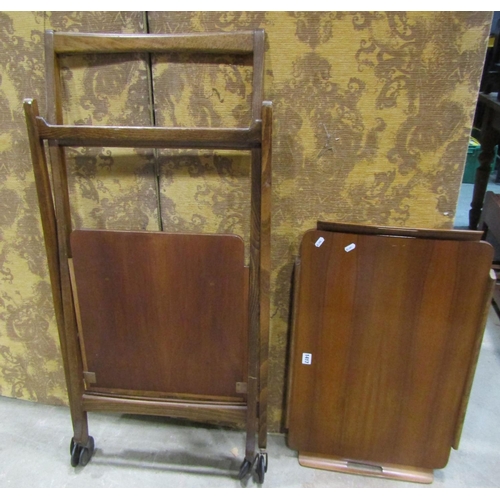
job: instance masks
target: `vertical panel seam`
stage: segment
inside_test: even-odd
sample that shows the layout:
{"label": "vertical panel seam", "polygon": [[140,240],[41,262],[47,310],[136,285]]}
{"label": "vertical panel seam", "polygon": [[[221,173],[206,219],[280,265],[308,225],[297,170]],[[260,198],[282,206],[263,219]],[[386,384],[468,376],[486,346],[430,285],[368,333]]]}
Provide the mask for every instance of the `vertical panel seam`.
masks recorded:
{"label": "vertical panel seam", "polygon": [[[154,160],[154,178],[155,190],[157,201],[157,215],[158,227],[160,231],[163,231],[163,226],[161,204],[160,177],[161,171],[160,171],[158,150],[156,148],[153,150]],[[156,126],[156,115],[155,110],[154,89],[153,74],[152,61],[152,57],[149,51],[146,55],[146,59],[148,83],[148,90],[150,109],[150,120],[152,126]],[[149,21],[149,15],[148,11],[143,11],[144,31],[146,34],[150,34]]]}

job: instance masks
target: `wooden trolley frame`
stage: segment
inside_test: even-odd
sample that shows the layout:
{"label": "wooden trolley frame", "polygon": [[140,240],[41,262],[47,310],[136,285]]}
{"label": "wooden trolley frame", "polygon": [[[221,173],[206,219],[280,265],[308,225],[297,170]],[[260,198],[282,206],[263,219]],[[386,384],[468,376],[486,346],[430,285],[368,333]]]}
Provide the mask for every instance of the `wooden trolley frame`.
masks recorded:
{"label": "wooden trolley frame", "polygon": [[[26,98],[24,106],[50,275],[55,313],[60,341],[74,433],[71,443],[72,465],[85,465],[92,455],[94,444],[88,430],[87,411],[107,411],[188,418],[199,421],[246,424],[246,450],[239,477],[244,478],[256,466],[258,481],[262,483],[267,465],[267,385],[269,316],[272,103],[263,101],[264,47],[264,30],[234,33],[159,35],[88,34],[45,32],[47,96],[47,120],[40,116],[36,100]],[[69,262],[72,257],[70,239],[72,231],[69,196],[64,150],[68,146],[85,146],[147,148],[171,148],[249,150],[251,154],[251,199],[248,295],[248,370],[246,402],[208,401],[168,398],[163,399],[143,397],[130,398],[114,394],[96,394],[86,388],[75,306]],[[63,124],[59,55],[85,53],[123,53],[177,52],[240,54],[253,54],[253,90],[251,124],[246,128],[186,128],[111,126],[72,126]],[[48,142],[52,176],[50,181],[44,141]]]}

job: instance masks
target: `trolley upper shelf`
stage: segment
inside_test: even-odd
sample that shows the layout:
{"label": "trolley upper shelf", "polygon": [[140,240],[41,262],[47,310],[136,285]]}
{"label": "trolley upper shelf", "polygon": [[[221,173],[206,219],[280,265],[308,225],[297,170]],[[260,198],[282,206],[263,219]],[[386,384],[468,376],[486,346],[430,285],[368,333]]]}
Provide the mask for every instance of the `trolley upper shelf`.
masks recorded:
{"label": "trolley upper shelf", "polygon": [[[146,148],[179,148],[202,149],[222,149],[235,150],[260,148],[262,140],[262,120],[255,120],[249,128],[194,128],[160,127],[108,126],[58,125],[49,124],[43,117],[36,116],[36,125],[40,139],[56,141],[60,146],[84,146]],[[33,104],[33,99],[25,99],[25,104],[30,108]],[[263,102],[263,107],[272,103]]]}

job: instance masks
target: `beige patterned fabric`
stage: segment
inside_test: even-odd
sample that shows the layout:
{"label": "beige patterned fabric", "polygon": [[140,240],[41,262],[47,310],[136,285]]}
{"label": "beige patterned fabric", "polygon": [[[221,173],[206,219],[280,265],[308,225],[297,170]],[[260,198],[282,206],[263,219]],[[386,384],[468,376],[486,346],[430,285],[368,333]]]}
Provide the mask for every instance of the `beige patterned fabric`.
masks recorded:
{"label": "beige patterned fabric", "polygon": [[[270,387],[270,429],[279,430],[282,423],[289,321],[290,288],[293,264],[302,234],[319,220],[435,228],[452,227],[491,19],[489,12],[392,12],[386,13],[298,12],[148,12],[147,19],[150,33],[222,31],[262,28],[266,30],[265,97],[274,103]],[[34,185],[21,103],[25,97],[38,98],[41,112],[45,113],[43,30],[48,29],[88,32],[146,32],[144,12],[67,13],[63,12],[0,13],[0,344],[0,395],[61,404],[66,398]],[[133,151],[90,148],[68,152],[74,227],[155,230],[162,226],[166,231],[236,233],[249,240],[249,157],[246,153],[175,151]],[[149,125],[153,117],[158,125],[193,126],[241,126],[249,123],[252,69],[244,58],[210,57],[194,60],[181,56],[159,56],[152,59],[154,114],[151,104],[146,56],[69,56],[62,59],[65,121],[69,123]]]}

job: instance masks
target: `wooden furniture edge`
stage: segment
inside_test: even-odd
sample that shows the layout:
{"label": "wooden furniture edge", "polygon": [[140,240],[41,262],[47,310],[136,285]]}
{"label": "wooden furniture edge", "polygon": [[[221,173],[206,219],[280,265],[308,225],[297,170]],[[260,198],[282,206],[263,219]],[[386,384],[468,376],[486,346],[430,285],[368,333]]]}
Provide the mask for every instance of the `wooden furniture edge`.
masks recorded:
{"label": "wooden furniture edge", "polygon": [[188,418],[194,420],[240,424],[245,423],[247,412],[247,406],[243,405],[222,403],[208,403],[184,401],[166,401],[141,399],[141,400],[119,397],[101,396],[89,394],[82,395],[82,406],[85,411],[93,411],[114,412],[132,414],[155,415],[182,418]]}
{"label": "wooden furniture edge", "polygon": [[141,400],[144,399],[152,401],[164,401],[185,402],[219,404],[229,404],[238,406],[247,404],[244,397],[237,397],[214,395],[205,395],[189,393],[185,394],[181,393],[175,393],[156,391],[119,389],[106,387],[100,387],[97,382],[94,382],[94,386],[86,390],[84,394],[93,396]]}
{"label": "wooden furniture edge", "polygon": [[254,31],[245,30],[238,32],[153,34],[123,34],[59,32],[52,30],[46,30],[53,33],[54,41],[54,50],[56,54],[95,53],[176,52],[191,52],[236,55],[250,54],[254,51],[253,42]]}
{"label": "wooden furniture edge", "polygon": [[171,148],[244,149],[249,149],[260,146],[261,122],[256,120],[249,128],[202,128],[110,126],[65,125],[48,123],[44,118],[37,116],[36,120],[40,137],[46,140],[54,141],[60,146],[88,146],[146,148]]}
{"label": "wooden furniture edge", "polygon": [[418,228],[408,228],[388,226],[369,226],[358,224],[343,223],[323,221],[317,220],[317,230],[338,232],[360,234],[365,234],[389,236],[395,236],[434,239],[445,239],[465,241],[479,241],[482,236],[482,231],[460,230],[445,230]]}
{"label": "wooden furniture edge", "polygon": [[473,349],[465,383],[462,397],[458,414],[452,446],[457,451],[460,441],[471,391],[478,361],[482,342],[494,291],[496,280],[496,274],[491,268],[485,289],[483,292],[484,296],[484,309],[481,316],[481,320],[478,327],[476,339]]}
{"label": "wooden furniture edge", "polygon": [[300,257],[296,257],[294,265],[293,288],[292,310],[291,314],[290,337],[289,342],[290,342],[288,354],[288,368],[287,384],[285,416],[285,428],[288,429],[290,420],[291,397],[293,386],[293,381],[294,365],[293,363],[296,339],[296,335],[297,313],[298,309],[297,305],[299,300],[299,288],[301,264]]}
{"label": "wooden furniture edge", "polygon": [[433,470],[401,465],[370,462],[361,462],[334,456],[317,455],[299,452],[298,462],[301,466],[338,472],[375,477],[426,484],[432,484],[434,476]]}
{"label": "wooden furniture edge", "polygon": [[[250,233],[249,291],[248,300],[248,384],[247,389],[248,415],[246,433],[245,458],[248,462],[253,463],[257,441],[257,433],[260,442],[264,427],[268,425],[264,420],[267,415],[260,418],[259,402],[260,388],[260,365],[261,361],[260,340],[260,329],[261,325],[260,316],[262,286],[261,282],[262,206],[262,150],[256,147],[251,149]],[[253,69],[252,122],[262,119],[265,36],[263,30],[256,30],[253,34],[254,65]]]}
{"label": "wooden furniture edge", "polygon": [[266,101],[262,103],[262,141],[261,176],[260,233],[261,240],[260,251],[260,279],[259,283],[260,289],[259,322],[260,338],[259,361],[259,403],[258,414],[259,418],[258,441],[258,446],[262,449],[267,447],[267,424],[268,402],[269,343],[270,325],[270,289],[271,267],[271,197],[272,175],[271,169],[272,161],[272,128],[273,110],[271,102]]}
{"label": "wooden furniture edge", "polygon": [[81,319],[80,306],[78,297],[78,293],[76,285],[76,279],[75,277],[73,260],[71,257],[68,261],[69,273],[73,297],[75,312],[77,329],[81,352],[84,373],[88,371],[88,365],[86,357],[86,353],[84,341],[84,338],[82,334],[83,331]]}

